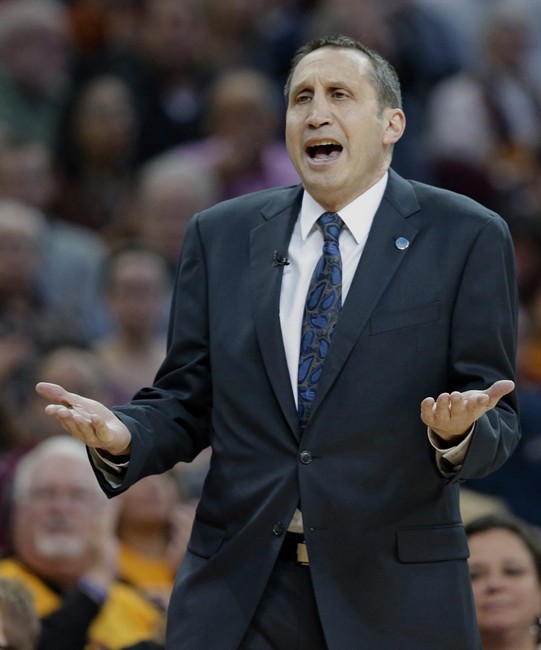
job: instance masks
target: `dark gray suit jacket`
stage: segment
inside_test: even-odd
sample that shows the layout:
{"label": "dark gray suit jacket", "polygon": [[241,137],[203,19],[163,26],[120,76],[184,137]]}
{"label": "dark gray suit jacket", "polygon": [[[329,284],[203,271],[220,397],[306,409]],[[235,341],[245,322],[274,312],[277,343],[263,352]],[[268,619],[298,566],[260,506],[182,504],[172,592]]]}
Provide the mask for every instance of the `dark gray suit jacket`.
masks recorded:
{"label": "dark gray suit jacket", "polygon": [[[300,438],[278,316],[282,266],[272,266],[274,251],[285,255],[303,192],[299,186],[266,191],[227,201],[197,215],[191,222],[182,252],[173,302],[168,354],[152,388],[143,389],[129,405],[114,410],[134,434],[132,456],[121,491],[144,475],[163,471],[179,461],[191,461],[205,445],[212,445],[213,455],[188,550],[170,604],[167,650],[235,650],[244,635],[274,564],[289,520],[301,501],[315,592],[329,650],[472,650],[479,648],[466,560],[468,551],[458,506],[459,482],[495,471],[511,453],[519,438],[515,399],[511,395],[478,421],[464,465],[451,481],[440,474],[419,413],[422,399],[445,391],[487,388],[496,379],[513,378],[517,304],[512,243],[504,220],[465,197],[408,181],[392,173],[339,321],[308,426]],[[399,236],[409,239],[409,247],[401,251],[394,243]]]}

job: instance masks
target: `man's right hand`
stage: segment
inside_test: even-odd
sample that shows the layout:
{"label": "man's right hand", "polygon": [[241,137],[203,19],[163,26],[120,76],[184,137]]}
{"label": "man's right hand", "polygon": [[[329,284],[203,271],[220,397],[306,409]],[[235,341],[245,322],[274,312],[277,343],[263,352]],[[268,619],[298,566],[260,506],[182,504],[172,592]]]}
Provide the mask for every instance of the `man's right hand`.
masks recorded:
{"label": "man's right hand", "polygon": [[39,395],[51,403],[45,407],[45,412],[55,418],[63,428],[75,438],[84,442],[87,446],[104,450],[114,455],[126,455],[130,453],[131,434],[126,426],[109,409],[99,402],[68,392],[60,386],[50,383],[41,382],[36,385],[36,390]]}

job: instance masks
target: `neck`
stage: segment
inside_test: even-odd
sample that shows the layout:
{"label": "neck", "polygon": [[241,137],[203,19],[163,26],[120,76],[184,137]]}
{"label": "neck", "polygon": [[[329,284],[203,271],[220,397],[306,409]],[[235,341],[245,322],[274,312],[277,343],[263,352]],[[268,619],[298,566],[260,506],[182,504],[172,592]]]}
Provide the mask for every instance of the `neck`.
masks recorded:
{"label": "neck", "polygon": [[64,558],[62,559],[57,558],[53,560],[39,558],[35,558],[35,561],[20,560],[22,564],[41,580],[60,591],[66,591],[74,587],[80,577],[88,567],[88,562],[79,560],[75,561]]}
{"label": "neck", "polygon": [[168,528],[162,527],[148,526],[150,527],[120,527],[118,534],[121,541],[134,550],[142,555],[149,557],[159,557],[163,555],[169,540]]}
{"label": "neck", "polygon": [[486,632],[481,634],[481,637],[484,650],[536,650],[537,646],[536,638],[531,634],[530,630],[522,630],[518,632],[501,633],[501,632],[491,634]]}
{"label": "neck", "polygon": [[366,179],[364,184],[357,187],[355,192],[345,195],[333,196],[328,194],[323,194],[317,191],[312,191],[308,188],[305,189],[310,195],[316,201],[326,210],[330,212],[338,212],[364,194],[377,184],[385,175],[388,171],[388,166],[383,168],[370,179]]}

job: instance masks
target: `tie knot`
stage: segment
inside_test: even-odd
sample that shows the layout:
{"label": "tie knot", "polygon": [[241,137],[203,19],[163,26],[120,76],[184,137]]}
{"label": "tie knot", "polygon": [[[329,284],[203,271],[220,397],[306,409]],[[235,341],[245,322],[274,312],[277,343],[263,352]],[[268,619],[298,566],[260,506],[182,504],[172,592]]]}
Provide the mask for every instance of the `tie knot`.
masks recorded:
{"label": "tie knot", "polygon": [[324,241],[327,242],[333,242],[338,243],[339,237],[344,224],[344,223],[340,216],[336,213],[327,212],[318,217],[317,224],[323,233]]}

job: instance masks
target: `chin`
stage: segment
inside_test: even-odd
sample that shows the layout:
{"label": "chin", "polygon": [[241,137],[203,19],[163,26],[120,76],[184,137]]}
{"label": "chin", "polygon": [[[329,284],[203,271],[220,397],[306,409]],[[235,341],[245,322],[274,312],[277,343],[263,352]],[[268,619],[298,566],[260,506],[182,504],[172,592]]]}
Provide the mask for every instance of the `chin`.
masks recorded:
{"label": "chin", "polygon": [[84,540],[80,536],[64,533],[59,533],[55,534],[43,534],[38,536],[35,541],[36,552],[44,559],[62,559],[69,560],[82,558],[87,550],[87,546]]}

